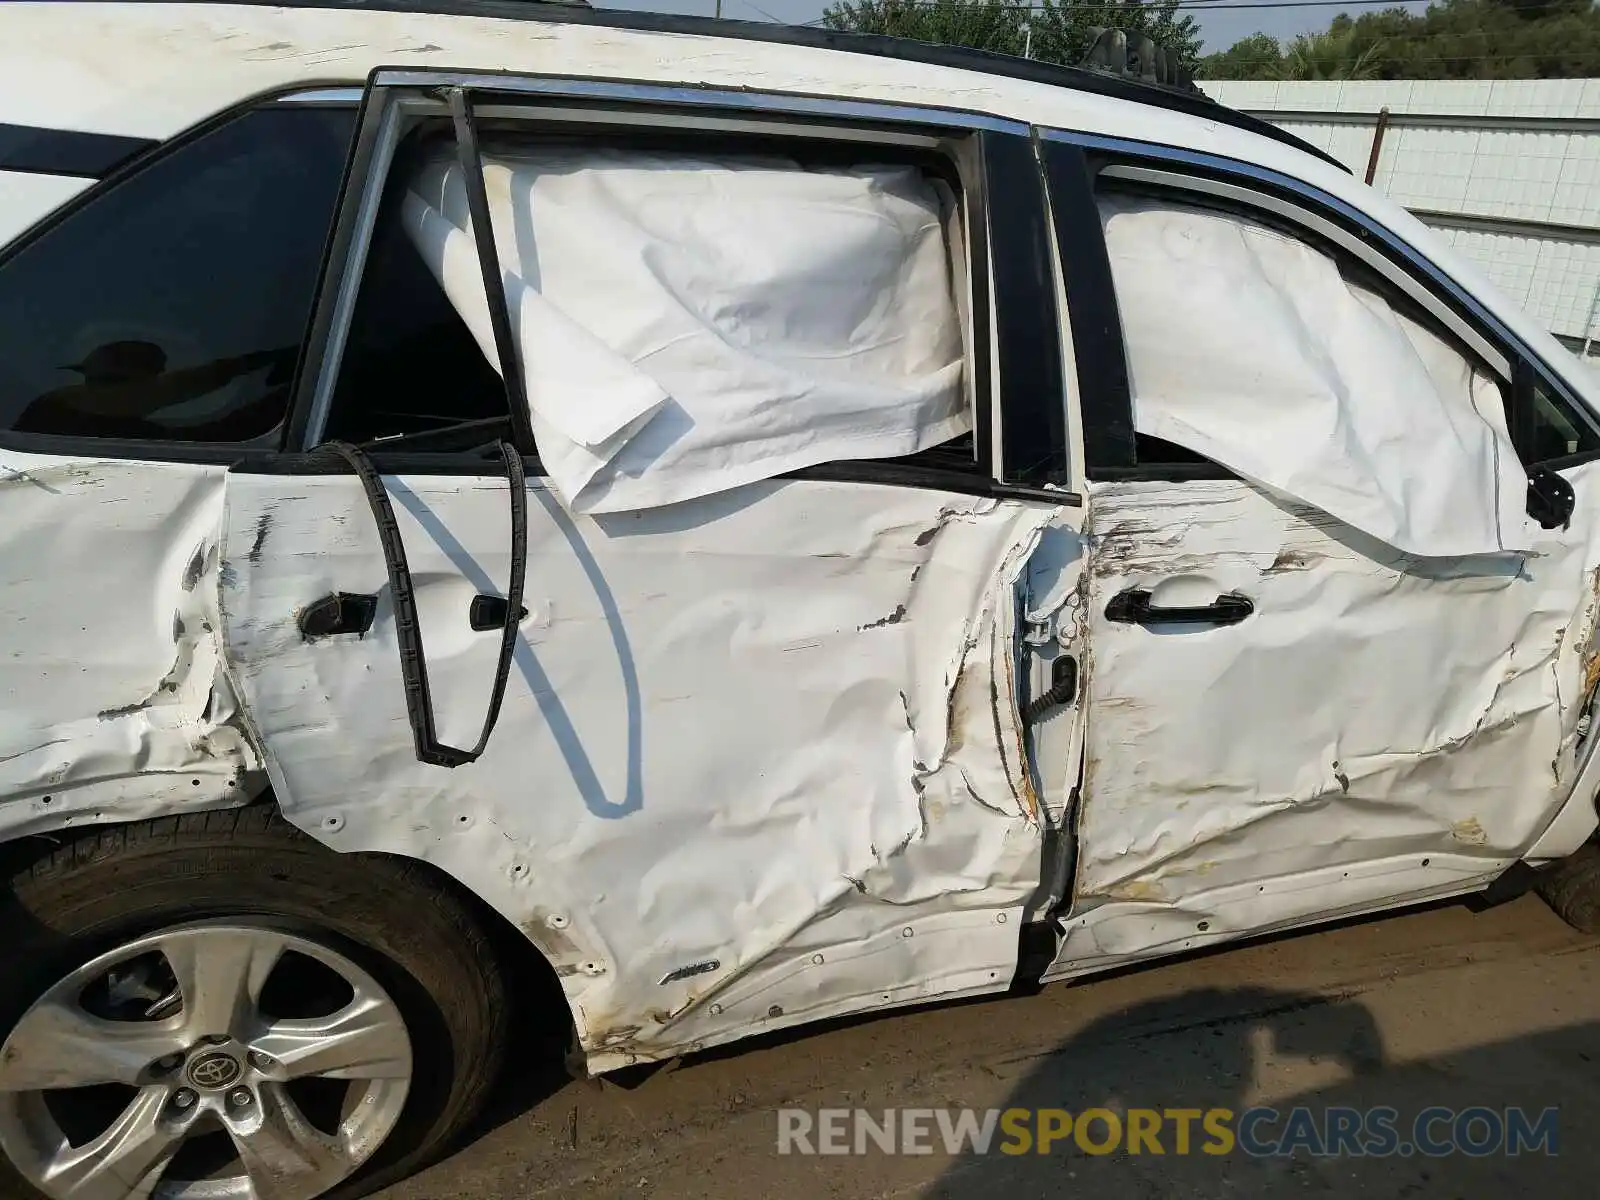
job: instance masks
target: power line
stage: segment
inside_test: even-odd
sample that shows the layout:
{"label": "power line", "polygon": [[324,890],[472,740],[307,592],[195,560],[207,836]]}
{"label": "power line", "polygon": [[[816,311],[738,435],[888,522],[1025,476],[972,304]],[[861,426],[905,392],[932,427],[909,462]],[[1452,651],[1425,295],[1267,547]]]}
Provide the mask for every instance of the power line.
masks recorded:
{"label": "power line", "polygon": [[[1374,5],[1387,8],[1400,7],[1402,0],[1181,0],[1176,7],[1180,10],[1200,9],[1207,11],[1226,9],[1289,9],[1309,7],[1345,7]],[[1069,9],[1117,8],[1123,6],[1112,4],[1075,3],[1055,6]],[[1043,5],[1028,5],[1029,10],[1044,9]]]}
{"label": "power line", "polygon": [[[1422,56],[1402,58],[1397,65],[1403,66],[1414,63],[1445,62],[1501,61],[1517,58],[1540,58],[1540,54],[1520,54],[1504,52],[1449,56]],[[1264,56],[1245,58],[1230,57],[1229,64],[1247,65],[1260,64],[1281,65],[1283,59]],[[1366,79],[1319,81],[1314,82],[1412,82],[1412,78],[1390,79],[1373,77]],[[1196,80],[1202,83],[1240,82],[1240,80],[1202,77]],[[1269,82],[1313,82],[1313,80],[1265,80]],[[1415,82],[1446,82],[1442,80],[1426,79]],[[1490,80],[1477,80],[1477,82],[1490,82]]]}
{"label": "power line", "polygon": [[[1180,11],[1238,9],[1290,9],[1308,7],[1347,7],[1373,6],[1384,8],[1397,8],[1409,3],[1419,3],[1423,0],[1179,0],[1175,7]],[[1048,6],[1041,4],[1004,4],[1006,8],[1024,11],[1075,10],[1125,11],[1132,7],[1129,3],[1112,0],[1097,3],[1092,0],[1067,0]],[[1547,0],[1543,3],[1521,5],[1525,9],[1567,7],[1570,0]],[[899,0],[902,7],[934,7],[938,0]],[[820,17],[803,23],[809,25],[820,23],[824,18]]]}
{"label": "power line", "polygon": [[[1318,7],[1395,9],[1422,0],[1179,0],[1174,7],[1181,12],[1209,12],[1223,10],[1277,10]],[[1123,12],[1134,6],[1128,0],[1063,0],[1047,6],[1041,3],[1005,3],[1003,7],[1024,12],[1063,11],[1090,12]],[[1502,52],[1451,56],[1407,57],[1407,62],[1466,62],[1504,59],[1511,56]],[[1524,11],[1570,7],[1570,0],[1544,0],[1540,3],[1520,5]],[[901,7],[934,7],[940,0],[898,0]],[[804,26],[822,26],[828,16],[824,14],[801,24]],[[1438,33],[1435,38],[1453,38],[1467,35],[1454,33]],[[1243,63],[1275,61],[1269,58],[1234,60]],[[1548,56],[1542,53],[1524,53],[1518,57],[1539,58]],[[1408,10],[1407,15],[1415,17],[1423,14]],[[988,6],[973,4],[974,9]]]}
{"label": "power line", "polygon": [[[1330,7],[1377,6],[1387,8],[1402,7],[1402,0],[1244,0],[1217,2],[1210,0],[1181,0],[1177,6],[1178,10],[1202,9],[1207,12],[1222,9],[1288,9],[1308,7]],[[1089,4],[1072,3],[1057,6],[1067,8],[1108,8],[1121,6],[1106,4]],[[1549,4],[1529,5],[1524,7],[1553,7],[1565,0],[1550,0]],[[1045,7],[1029,5],[1030,9]]]}

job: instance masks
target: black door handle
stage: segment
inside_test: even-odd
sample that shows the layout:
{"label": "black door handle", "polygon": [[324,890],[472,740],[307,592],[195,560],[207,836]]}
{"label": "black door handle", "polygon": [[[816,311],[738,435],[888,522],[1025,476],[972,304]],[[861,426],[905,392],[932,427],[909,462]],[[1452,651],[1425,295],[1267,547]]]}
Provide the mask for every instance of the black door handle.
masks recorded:
{"label": "black door handle", "polygon": [[349,634],[363,635],[370,630],[374,622],[378,597],[374,594],[361,594],[336,592],[322,598],[307,606],[299,616],[299,628],[306,639]]}
{"label": "black door handle", "polygon": [[[480,594],[473,597],[469,605],[469,625],[475,632],[483,632],[493,630],[502,630],[507,626],[510,616],[509,602],[503,597]],[[519,607],[518,621],[526,619],[528,615],[527,607]]]}
{"label": "black door handle", "polygon": [[1113,622],[1144,625],[1193,623],[1216,625],[1233,625],[1242,621],[1254,612],[1254,604],[1247,597],[1234,593],[1219,595],[1211,605],[1184,607],[1157,607],[1152,605],[1152,593],[1143,589],[1130,589],[1117,594],[1108,604],[1105,611],[1106,619]]}

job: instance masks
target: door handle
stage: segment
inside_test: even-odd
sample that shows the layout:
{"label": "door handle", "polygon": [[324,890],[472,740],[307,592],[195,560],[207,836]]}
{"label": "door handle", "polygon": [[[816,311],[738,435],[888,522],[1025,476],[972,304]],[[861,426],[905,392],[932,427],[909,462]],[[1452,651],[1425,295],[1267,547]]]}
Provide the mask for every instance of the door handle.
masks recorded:
{"label": "door handle", "polygon": [[300,613],[299,626],[303,636],[308,640],[329,636],[352,634],[360,636],[369,632],[374,622],[378,598],[375,594],[364,594],[337,592],[326,596],[310,604]]}
{"label": "door handle", "polygon": [[[476,632],[484,632],[494,630],[503,630],[510,620],[510,611],[509,602],[502,597],[479,594],[470,601],[468,616],[470,628]],[[527,618],[529,610],[525,607],[519,606],[518,622]]]}
{"label": "door handle", "polygon": [[1112,598],[1105,610],[1106,619],[1113,622],[1147,626],[1163,624],[1193,624],[1232,625],[1241,622],[1254,612],[1254,604],[1247,597],[1234,593],[1220,595],[1210,605],[1179,607],[1157,607],[1152,604],[1152,592],[1136,588],[1123,591]]}

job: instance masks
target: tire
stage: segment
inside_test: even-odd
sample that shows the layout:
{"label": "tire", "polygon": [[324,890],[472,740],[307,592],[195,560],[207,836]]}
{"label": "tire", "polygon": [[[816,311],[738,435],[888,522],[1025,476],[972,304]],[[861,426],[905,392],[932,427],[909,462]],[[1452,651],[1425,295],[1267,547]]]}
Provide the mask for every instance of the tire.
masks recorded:
{"label": "tire", "polygon": [[1572,927],[1586,934],[1600,934],[1600,844],[1589,843],[1572,855],[1548,869],[1537,885],[1537,891],[1556,913]]}
{"label": "tire", "polygon": [[[410,1045],[410,1078],[390,1109],[392,1128],[361,1166],[323,1195],[340,1200],[352,1200],[409,1175],[443,1153],[478,1113],[494,1082],[507,1034],[506,988],[491,941],[463,903],[416,864],[380,856],[338,856],[295,829],[268,806],[252,807],[86,831],[10,874],[10,894],[0,893],[0,941],[6,947],[0,981],[0,1045],[40,997],[93,959],[147,936],[206,921],[279,931],[329,950],[375,981],[403,1022]],[[0,1153],[0,1197],[40,1197],[13,1163]]]}

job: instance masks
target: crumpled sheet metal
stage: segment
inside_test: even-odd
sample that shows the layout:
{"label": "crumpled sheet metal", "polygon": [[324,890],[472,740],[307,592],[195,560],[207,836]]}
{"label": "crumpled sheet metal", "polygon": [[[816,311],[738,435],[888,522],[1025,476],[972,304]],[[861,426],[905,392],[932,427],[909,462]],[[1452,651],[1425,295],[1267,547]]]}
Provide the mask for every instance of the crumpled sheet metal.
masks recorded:
{"label": "crumpled sheet metal", "polygon": [[246,801],[256,756],[235,724],[231,694],[219,674],[219,623],[216,611],[217,533],[225,474],[221,467],[75,460],[7,452],[0,464],[0,616],[13,641],[0,663],[0,835],[7,838],[89,821],[134,819]]}
{"label": "crumpled sheet metal", "polygon": [[[306,477],[285,497],[280,481],[234,474],[229,484],[223,601],[232,661],[288,818],[340,850],[380,850],[424,858],[456,876],[529,934],[560,975],[593,1070],[841,1012],[1007,986],[1014,969],[1020,906],[1038,885],[1042,840],[1014,713],[1013,584],[1051,509],[878,485],[774,481],[663,509],[595,517],[573,516],[537,483],[530,486],[527,618],[497,731],[480,761],[451,771],[417,764],[405,715],[381,554],[358,484],[348,477]],[[508,503],[502,482],[402,476],[390,483],[415,580],[441,737],[468,745],[481,718],[498,636],[460,633],[470,594],[503,587]],[[292,620],[297,605],[337,587],[385,594],[370,634],[306,644]]]}
{"label": "crumpled sheet metal", "polygon": [[[1530,554],[1431,560],[1404,555],[1312,509],[1285,503],[1241,482],[1115,483],[1091,487],[1089,726],[1077,872],[1079,913],[1118,900],[1186,910],[1201,897],[1254,881],[1268,895],[1298,889],[1257,920],[1293,919],[1312,878],[1329,868],[1401,860],[1437,870],[1449,858],[1477,861],[1488,874],[1521,855],[1551,820],[1573,781],[1579,721],[1596,675],[1596,507],[1600,502],[1600,472],[1591,464],[1571,473],[1578,497],[1572,532],[1548,531]],[[1235,590],[1255,601],[1254,614],[1237,626],[1155,630],[1105,621],[1104,608],[1116,592],[1148,587],[1159,605],[1204,604]],[[1324,908],[1346,887],[1359,904],[1361,887],[1336,871]]]}

